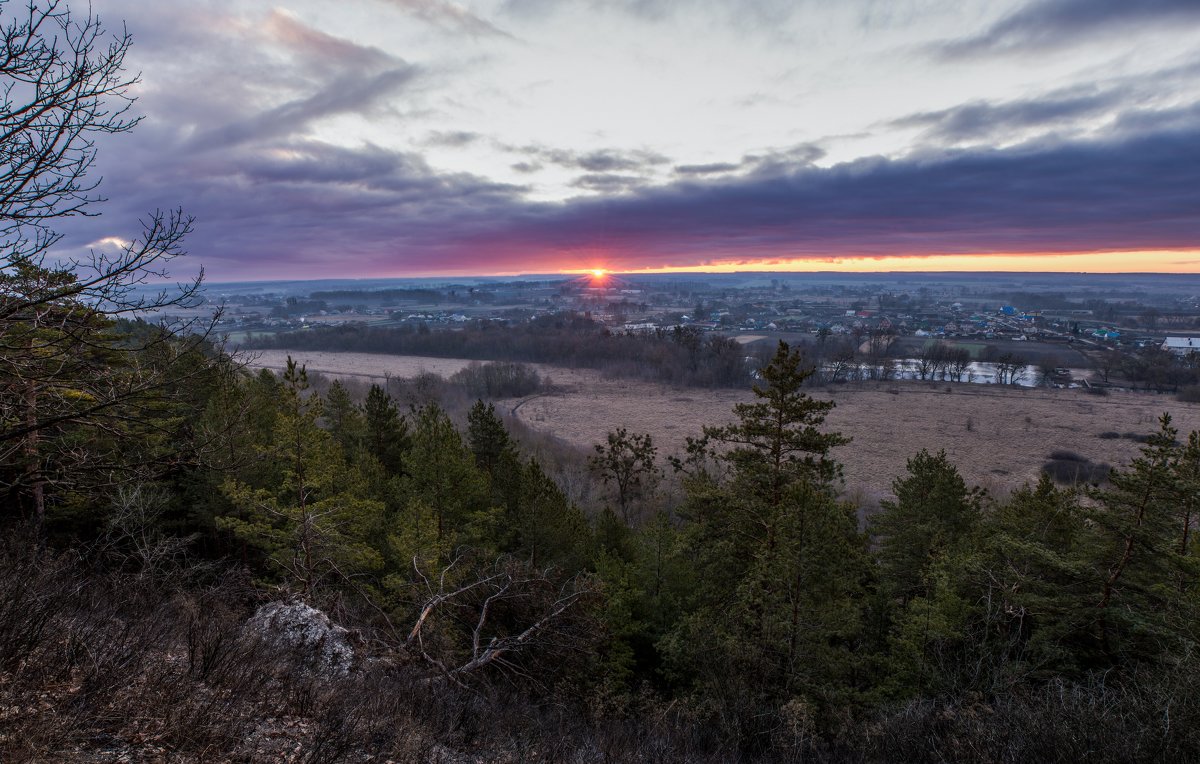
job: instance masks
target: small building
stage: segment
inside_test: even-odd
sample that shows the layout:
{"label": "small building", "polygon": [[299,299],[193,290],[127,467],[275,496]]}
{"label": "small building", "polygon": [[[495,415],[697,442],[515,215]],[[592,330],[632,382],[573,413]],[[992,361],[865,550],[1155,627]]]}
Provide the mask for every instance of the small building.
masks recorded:
{"label": "small building", "polygon": [[1166,337],[1161,345],[1161,349],[1177,355],[1184,356],[1200,351],[1200,337]]}
{"label": "small building", "polygon": [[650,322],[644,322],[640,323],[627,323],[622,326],[623,330],[629,333],[644,334],[654,333],[659,328],[657,324]]}

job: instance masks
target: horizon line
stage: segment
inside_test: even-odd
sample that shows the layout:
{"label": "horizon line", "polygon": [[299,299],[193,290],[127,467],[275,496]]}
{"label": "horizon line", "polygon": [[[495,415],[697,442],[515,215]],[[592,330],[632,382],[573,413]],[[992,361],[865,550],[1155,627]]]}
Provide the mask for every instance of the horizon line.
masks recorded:
{"label": "horizon line", "polygon": [[[649,270],[607,270],[605,276],[639,277],[712,276],[846,276],[859,277],[882,276],[969,276],[976,277],[992,275],[1019,276],[1071,276],[1116,277],[1145,276],[1200,277],[1200,272],[1144,271],[1028,271],[930,270],[926,271],[900,270],[856,271],[834,270],[811,271],[807,270],[787,270],[773,271],[749,269],[745,270],[681,270],[677,271]],[[542,279],[560,279],[568,280],[591,274],[591,269],[574,271],[516,273],[512,274],[464,273],[430,274],[403,276],[394,275],[366,276],[320,276],[304,278],[252,278],[204,282],[206,286],[264,283],[302,283],[328,281],[434,280],[439,279],[470,278],[505,280]]]}

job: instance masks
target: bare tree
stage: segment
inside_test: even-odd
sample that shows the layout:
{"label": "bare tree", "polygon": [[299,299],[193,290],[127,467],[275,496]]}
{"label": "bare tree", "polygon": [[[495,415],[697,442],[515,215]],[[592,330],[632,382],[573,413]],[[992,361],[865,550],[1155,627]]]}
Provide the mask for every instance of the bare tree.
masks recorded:
{"label": "bare tree", "polygon": [[48,227],[51,220],[87,213],[86,206],[100,198],[94,195],[98,181],[87,177],[95,159],[94,135],[132,130],[138,120],[128,115],[133,100],[127,93],[138,79],[124,72],[124,59],[131,41],[127,32],[110,37],[95,15],[74,15],[62,0],[30,0],[13,13],[0,31],[5,48],[0,53],[0,194],[0,235],[4,249],[10,256],[36,258],[59,236]]}
{"label": "bare tree", "polygon": [[1010,352],[1006,352],[998,358],[995,365],[998,383],[1004,385],[1017,385],[1023,377],[1028,365],[1024,359]]}
{"label": "bare tree", "polygon": [[414,557],[413,564],[418,583],[420,606],[404,644],[419,655],[438,672],[433,678],[459,684],[490,667],[537,682],[538,677],[529,672],[528,656],[533,653],[550,654],[573,650],[595,639],[599,631],[587,614],[585,604],[598,593],[589,580],[579,576],[559,581],[553,572],[535,569],[505,557],[482,569],[475,577],[464,581],[457,567],[461,559],[457,557],[433,577],[426,574]]}
{"label": "bare tree", "polygon": [[873,379],[890,379],[893,365],[888,356],[890,350],[896,339],[896,335],[890,331],[879,330],[872,332],[866,344],[866,363],[869,377]]}
{"label": "bare tree", "polygon": [[831,356],[828,365],[830,381],[835,383],[847,380],[853,377],[858,365],[854,346],[850,344],[846,344],[835,350]]}
{"label": "bare tree", "polygon": [[1096,366],[1101,375],[1104,382],[1109,383],[1110,374],[1119,367],[1121,360],[1121,355],[1119,351],[1113,350],[1103,350],[1094,356],[1096,360]]}
{"label": "bare tree", "polygon": [[74,14],[62,0],[30,0],[16,7],[0,1],[0,217],[0,467],[0,486],[19,497],[39,523],[45,511],[45,486],[53,477],[85,471],[108,476],[134,465],[97,464],[84,445],[61,437],[67,428],[82,426],[116,440],[129,434],[131,424],[148,425],[148,412],[180,392],[189,376],[206,372],[205,364],[195,362],[203,353],[217,316],[144,324],[165,308],[199,306],[202,275],[185,284],[166,289],[153,287],[156,282],[167,283],[169,262],[183,254],[182,243],[193,221],[180,211],[151,213],[143,222],[143,234],[115,249],[92,250],[86,257],[63,260],[54,251],[62,236],[52,227],[59,219],[91,215],[99,180],[89,175],[96,157],[96,136],[130,131],[136,124],[129,90],[138,80],[123,69],[131,38],[126,31],[111,36],[93,13]]}
{"label": "bare tree", "polygon": [[1037,380],[1039,386],[1053,387],[1059,363],[1058,357],[1051,355],[1042,357],[1038,362],[1037,367]]}
{"label": "bare tree", "polygon": [[632,503],[653,488],[661,473],[655,462],[657,451],[649,434],[630,434],[624,427],[608,434],[606,443],[595,445],[596,455],[590,459],[589,465],[601,478],[605,484],[614,483],[617,503],[626,524],[632,523]]}
{"label": "bare tree", "polygon": [[929,348],[924,348],[916,357],[915,371],[918,379],[923,380],[930,379],[933,375],[935,369],[934,356]]}

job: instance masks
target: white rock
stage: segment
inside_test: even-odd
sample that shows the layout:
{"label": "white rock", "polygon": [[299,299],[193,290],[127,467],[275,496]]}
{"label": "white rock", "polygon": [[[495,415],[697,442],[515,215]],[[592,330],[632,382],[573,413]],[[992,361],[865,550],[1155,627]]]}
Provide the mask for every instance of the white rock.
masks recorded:
{"label": "white rock", "polygon": [[355,654],[350,642],[348,630],[331,622],[326,613],[299,602],[274,602],[261,606],[246,624],[246,632],[274,647],[294,653],[309,665],[321,672],[340,676],[349,672],[354,663]]}

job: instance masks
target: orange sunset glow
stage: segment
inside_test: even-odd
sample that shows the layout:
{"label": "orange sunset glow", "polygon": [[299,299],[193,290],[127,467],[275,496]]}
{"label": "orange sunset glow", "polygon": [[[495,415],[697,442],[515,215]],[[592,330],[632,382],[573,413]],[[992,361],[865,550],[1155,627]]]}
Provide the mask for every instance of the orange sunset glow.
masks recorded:
{"label": "orange sunset glow", "polygon": [[[1075,272],[1098,273],[1147,272],[1191,274],[1200,272],[1200,250],[1168,251],[1140,251],[1087,253],[1042,253],[858,257],[799,258],[768,258],[749,260],[719,260],[690,265],[669,265],[654,267],[613,268],[612,272],[632,274],[678,273],[789,272],[954,272]],[[589,274],[596,280],[602,279],[611,272],[605,268],[578,269],[567,267],[562,272],[566,274]]]}

